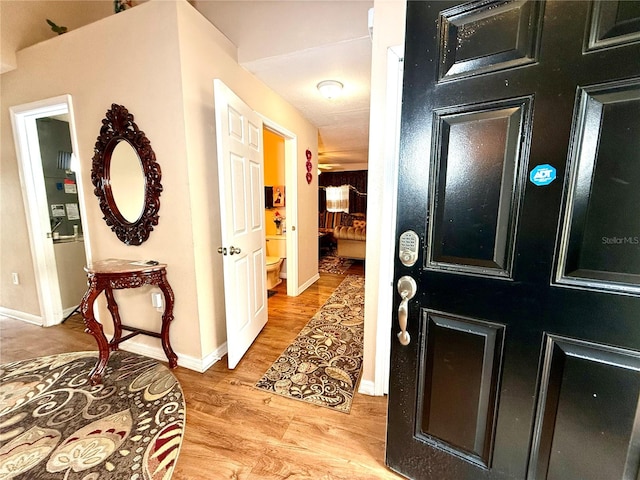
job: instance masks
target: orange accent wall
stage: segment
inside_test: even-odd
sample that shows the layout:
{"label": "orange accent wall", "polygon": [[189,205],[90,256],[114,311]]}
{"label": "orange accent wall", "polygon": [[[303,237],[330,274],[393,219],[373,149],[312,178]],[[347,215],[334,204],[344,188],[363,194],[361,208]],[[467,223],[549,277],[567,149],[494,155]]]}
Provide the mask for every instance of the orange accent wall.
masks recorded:
{"label": "orange accent wall", "polygon": [[[284,138],[277,134],[263,127],[264,171],[264,186],[285,185],[285,145]],[[273,221],[276,210],[280,213],[281,216],[286,218],[286,192],[285,190],[285,207],[279,207],[269,210],[265,210],[265,235],[272,235],[276,234],[276,227]]]}
{"label": "orange accent wall", "polygon": [[281,185],[285,185],[285,171],[284,138],[264,127],[263,132],[264,158],[265,158],[264,173],[265,186]]}

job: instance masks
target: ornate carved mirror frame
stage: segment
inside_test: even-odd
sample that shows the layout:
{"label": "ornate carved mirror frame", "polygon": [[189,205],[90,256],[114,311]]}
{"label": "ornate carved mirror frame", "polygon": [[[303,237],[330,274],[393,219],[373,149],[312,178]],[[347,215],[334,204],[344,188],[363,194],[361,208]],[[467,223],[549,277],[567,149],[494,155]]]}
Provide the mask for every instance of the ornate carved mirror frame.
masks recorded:
{"label": "ornate carved mirror frame", "polygon": [[[102,126],[94,148],[94,155],[92,161],[91,180],[94,186],[94,193],[97,197],[106,222],[121,241],[128,245],[139,245],[147,240],[154,226],[158,224],[160,203],[159,197],[162,191],[160,166],[156,161],[155,154],[148,139],[134,122],[134,116],[122,105],[112,104],[105,117],[102,121]],[[144,176],[144,201],[140,216],[133,222],[126,219],[119,210],[112,191],[110,170],[112,157],[115,147],[122,141],[128,142],[136,151],[140,161],[140,166]]]}

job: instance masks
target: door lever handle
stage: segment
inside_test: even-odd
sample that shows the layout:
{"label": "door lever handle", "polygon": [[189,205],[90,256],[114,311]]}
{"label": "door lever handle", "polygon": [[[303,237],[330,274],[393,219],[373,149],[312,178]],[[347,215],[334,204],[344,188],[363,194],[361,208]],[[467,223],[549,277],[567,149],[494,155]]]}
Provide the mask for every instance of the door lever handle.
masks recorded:
{"label": "door lever handle", "polygon": [[397,288],[401,297],[401,301],[398,310],[398,319],[400,330],[397,335],[400,343],[404,346],[408,345],[410,342],[410,336],[407,331],[408,317],[408,302],[416,295],[417,287],[415,280],[409,276],[403,276],[398,281]]}

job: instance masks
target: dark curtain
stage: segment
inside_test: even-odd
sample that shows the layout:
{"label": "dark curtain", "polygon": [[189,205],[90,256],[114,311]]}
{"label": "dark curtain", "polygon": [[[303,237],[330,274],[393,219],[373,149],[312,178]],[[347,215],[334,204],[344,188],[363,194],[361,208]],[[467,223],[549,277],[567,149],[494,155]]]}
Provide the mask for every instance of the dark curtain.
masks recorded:
{"label": "dark curtain", "polygon": [[[367,178],[368,172],[365,170],[361,171],[351,171],[329,172],[323,172],[318,179],[320,187],[348,185],[353,187],[363,194],[367,194]],[[349,200],[349,213],[361,213],[366,214],[367,199],[367,195],[359,195],[352,189],[350,189]],[[324,212],[326,209],[326,197],[324,188],[319,188],[319,212]]]}

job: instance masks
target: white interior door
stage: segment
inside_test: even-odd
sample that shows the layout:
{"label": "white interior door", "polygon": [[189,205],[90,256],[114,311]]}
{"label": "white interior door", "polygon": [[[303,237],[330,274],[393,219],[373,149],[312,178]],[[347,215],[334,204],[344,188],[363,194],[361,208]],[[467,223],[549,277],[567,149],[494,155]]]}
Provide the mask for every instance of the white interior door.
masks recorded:
{"label": "white interior door", "polygon": [[228,359],[228,368],[234,368],[267,322],[266,262],[265,257],[264,212],[264,165],[262,131],[262,119],[252,110],[220,80],[216,79],[214,85],[216,125],[222,236],[222,247],[225,293]]}

